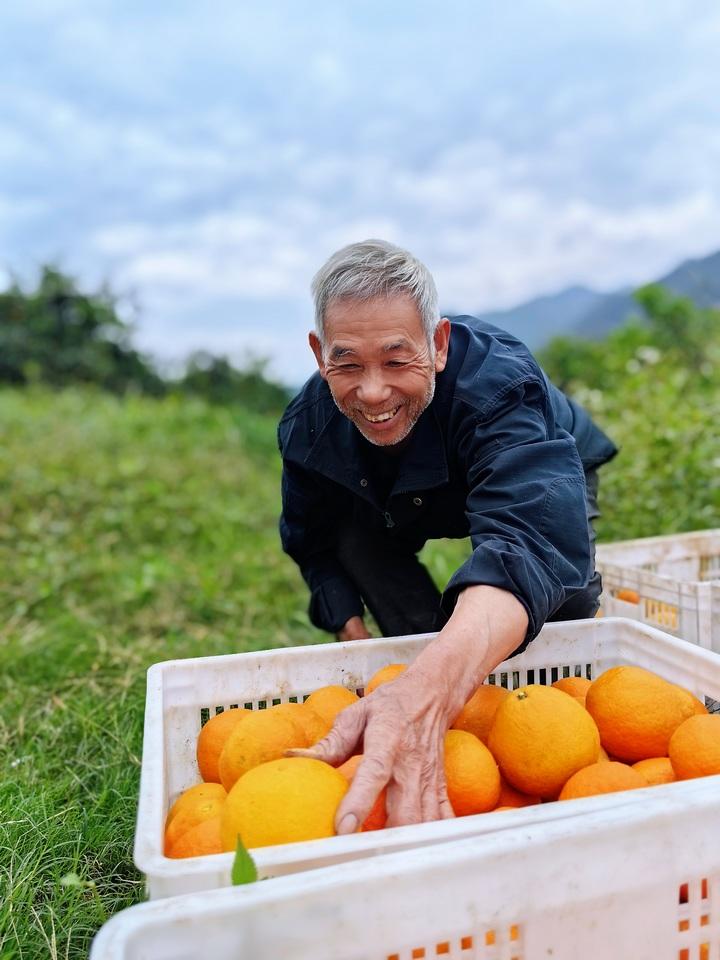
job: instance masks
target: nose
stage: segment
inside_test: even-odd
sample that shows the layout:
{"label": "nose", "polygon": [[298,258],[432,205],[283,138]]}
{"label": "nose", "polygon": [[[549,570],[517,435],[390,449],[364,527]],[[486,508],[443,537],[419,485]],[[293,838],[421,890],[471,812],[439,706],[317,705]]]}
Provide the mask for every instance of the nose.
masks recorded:
{"label": "nose", "polygon": [[385,380],[382,370],[366,370],[361,380],[356,389],[357,400],[364,405],[370,408],[379,406],[388,400],[392,394],[392,388]]}

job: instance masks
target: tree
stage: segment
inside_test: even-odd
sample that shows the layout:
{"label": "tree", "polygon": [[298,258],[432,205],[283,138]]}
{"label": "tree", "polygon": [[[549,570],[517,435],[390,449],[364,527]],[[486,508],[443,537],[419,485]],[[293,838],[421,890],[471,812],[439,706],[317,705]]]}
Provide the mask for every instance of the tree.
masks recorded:
{"label": "tree", "polygon": [[661,286],[654,284],[639,289],[634,295],[644,312],[643,319],[632,318],[613,330],[601,342],[568,336],[553,338],[538,355],[538,359],[552,380],[566,392],[572,392],[578,385],[593,389],[608,390],[618,387],[642,367],[662,361],[671,368],[685,370],[700,378],[714,377],[720,358],[720,311],[710,308],[700,308],[688,299],[676,296]]}
{"label": "tree", "polygon": [[132,388],[154,394],[164,392],[164,383],[148,361],[131,345],[131,329],[117,314],[115,298],[105,289],[91,293],[81,293],[74,279],[49,266],[44,266],[36,289],[23,290],[17,282],[0,295],[0,382],[22,385],[36,380],[58,387],[77,382],[94,384],[115,392],[123,392]]}
{"label": "tree", "polygon": [[650,284],[637,291],[634,297],[644,310],[653,335],[653,339],[658,348],[675,356],[678,361],[696,373],[704,373],[711,357],[709,352],[718,339],[720,328],[720,311],[710,308],[699,308],[690,299],[676,296],[658,284]]}
{"label": "tree", "polygon": [[205,352],[195,352],[189,359],[185,374],[175,385],[182,392],[201,396],[214,403],[225,404],[236,403],[261,413],[280,413],[289,401],[290,395],[287,389],[269,379],[266,372],[267,360],[250,356],[242,369],[236,369],[226,357],[212,355]]}

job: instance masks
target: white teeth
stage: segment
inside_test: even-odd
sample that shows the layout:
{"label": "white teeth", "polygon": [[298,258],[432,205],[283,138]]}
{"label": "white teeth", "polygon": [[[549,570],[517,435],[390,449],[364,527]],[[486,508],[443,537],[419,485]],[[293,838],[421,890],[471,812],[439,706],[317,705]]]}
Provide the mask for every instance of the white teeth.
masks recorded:
{"label": "white teeth", "polygon": [[400,408],[398,407],[393,410],[376,416],[372,416],[366,413],[364,415],[366,419],[373,423],[377,423],[384,422],[392,418],[397,412]]}

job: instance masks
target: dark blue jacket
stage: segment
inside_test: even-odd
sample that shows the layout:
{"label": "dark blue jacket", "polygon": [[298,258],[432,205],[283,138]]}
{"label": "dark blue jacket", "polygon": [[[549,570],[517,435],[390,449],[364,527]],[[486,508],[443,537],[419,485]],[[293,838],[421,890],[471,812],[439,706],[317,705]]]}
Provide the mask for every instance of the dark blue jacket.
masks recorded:
{"label": "dark blue jacket", "polygon": [[327,385],[316,372],[289,405],[278,427],[278,442],[283,459],[281,535],[283,548],[298,564],[311,592],[310,617],[314,625],[334,633],[364,608],[358,591],[337,561],[334,538],[340,522],[351,517],[419,550],[428,539],[470,537],[474,551],[451,578],[442,604],[450,609],[459,589],[482,583],[510,591],[522,602],[529,616],[528,640],[535,636],[549,616],[575,592],[585,587],[593,572],[585,498],[584,471],[608,461],[617,450],[584,410],[551,385],[526,347],[513,336],[471,316],[453,318],[447,366],[437,377],[434,399],[417,423],[399,462],[397,478],[388,498],[379,494],[367,443],[354,425],[336,409]]}

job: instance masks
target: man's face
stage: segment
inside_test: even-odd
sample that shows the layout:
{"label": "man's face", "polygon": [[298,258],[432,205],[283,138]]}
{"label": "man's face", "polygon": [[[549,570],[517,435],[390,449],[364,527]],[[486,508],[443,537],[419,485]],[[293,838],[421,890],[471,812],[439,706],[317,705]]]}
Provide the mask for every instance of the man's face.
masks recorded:
{"label": "man's face", "polygon": [[448,319],[441,320],[434,334],[434,357],[428,344],[417,308],[410,297],[395,296],[388,298],[381,297],[368,301],[343,300],[331,303],[325,313],[325,348],[323,352],[316,334],[310,333],[310,341],[322,376],[327,382],[334,400],[340,411],[352,421],[369,442],[383,447],[397,444],[407,437],[432,399],[436,374],[444,369],[447,357],[450,326]]}

